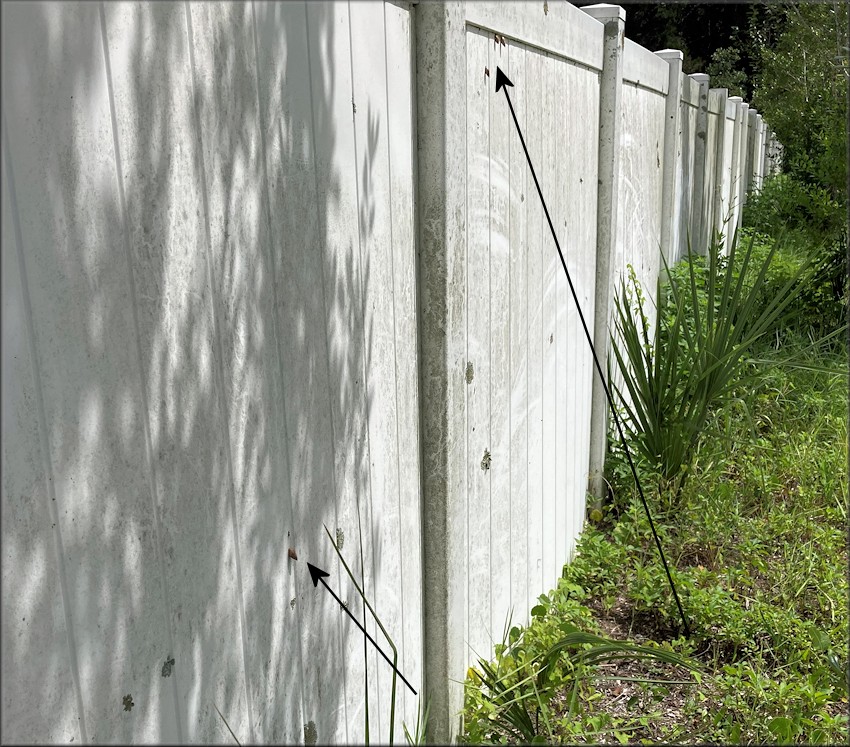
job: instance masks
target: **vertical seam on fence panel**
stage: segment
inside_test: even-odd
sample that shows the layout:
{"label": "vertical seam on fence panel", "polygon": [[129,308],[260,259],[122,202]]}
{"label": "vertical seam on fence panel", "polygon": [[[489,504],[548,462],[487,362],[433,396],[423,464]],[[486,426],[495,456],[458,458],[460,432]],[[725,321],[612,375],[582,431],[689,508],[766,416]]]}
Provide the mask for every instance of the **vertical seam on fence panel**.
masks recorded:
{"label": "vertical seam on fence panel", "polygon": [[[492,216],[493,206],[492,147],[491,102],[488,89],[485,85],[484,91],[487,110],[487,145],[488,187],[487,193],[488,215],[488,246],[487,259],[488,291],[487,298],[488,312],[487,316],[488,346],[488,408],[487,417],[488,433],[487,438],[491,455],[493,451],[493,386],[494,382],[493,349],[492,285],[492,251],[493,243]],[[490,591],[488,598],[489,621],[492,625],[493,611],[492,575],[493,567],[493,503],[491,469],[487,469],[486,474],[488,501],[488,587]],[[488,59],[492,55],[491,48],[488,43]]]}
{"label": "vertical seam on fence panel", "polygon": [[420,226],[418,148],[417,48],[416,3],[412,1],[409,16],[409,30],[410,48],[409,53],[411,100],[411,130],[410,137],[412,164],[411,174],[413,253],[413,284],[415,324],[415,352],[417,419],[417,451],[419,468],[417,477],[418,495],[418,536],[419,576],[416,580],[418,584],[419,636],[418,654],[421,660],[420,671],[420,702],[427,702],[427,682],[424,658],[424,648],[423,579],[424,557],[423,529],[424,517],[424,468],[422,407],[422,306],[421,299],[419,258],[421,246],[420,237]]}
{"label": "vertical seam on fence panel", "polygon": [[[329,318],[326,297],[325,256],[326,246],[319,245],[318,249],[321,280],[321,291],[324,334],[325,334],[325,356],[328,397],[327,401],[329,420],[331,428],[330,448],[331,454],[331,479],[333,487],[333,507],[335,528],[338,524],[338,508],[339,494],[336,470],[336,432],[332,402],[330,360],[331,348],[328,330]],[[304,5],[305,17],[305,35],[308,85],[310,105],[310,125],[312,145],[312,166],[317,224],[321,227],[322,221],[319,194],[317,140],[315,118],[315,106],[312,82],[313,76],[311,55],[309,11],[307,1]],[[342,708],[345,733],[348,739],[347,696],[347,667],[342,666]],[[340,652],[344,651],[342,626],[342,622],[338,616],[335,625]],[[342,571],[337,563],[337,588],[342,588]],[[365,594],[365,578],[363,578],[363,589]],[[366,624],[365,613],[363,623]]]}
{"label": "vertical seam on fence panel", "polygon": [[[506,462],[508,466],[508,533],[508,574],[509,610],[513,605],[513,585],[512,581],[513,569],[513,487],[513,418],[512,405],[513,395],[512,344],[512,311],[511,256],[513,248],[510,242],[512,224],[511,217],[510,203],[512,195],[510,133],[510,129],[508,133],[507,151],[508,165],[507,169],[508,181],[507,235],[508,239],[508,259],[507,263],[508,293],[507,305],[508,313],[508,325],[507,364],[508,378],[507,385],[508,397],[508,406],[507,413],[508,421]],[[506,48],[507,58],[507,68],[512,71],[510,63],[510,46]],[[507,117],[507,111],[503,115]]]}
{"label": "vertical seam on fence panel", "polygon": [[[545,584],[546,569],[543,562],[545,538],[544,489],[544,475],[546,466],[543,457],[543,446],[544,442],[543,427],[544,416],[543,409],[543,397],[545,373],[545,333],[544,300],[546,283],[545,264],[545,249],[546,233],[545,216],[541,207],[536,211],[540,218],[539,225],[539,238],[540,308],[539,327],[537,333],[540,344],[540,444],[539,448],[540,454],[538,461],[540,472],[540,490],[538,498],[540,505],[540,581]],[[545,68],[545,55],[542,51],[538,57],[538,88],[541,92],[541,99],[545,94],[543,90],[543,80]],[[542,106],[538,112],[538,143],[543,146],[545,125]]]}
{"label": "vertical seam on fence panel", "polygon": [[[366,323],[365,312],[366,307],[362,273],[363,261],[363,250],[359,181],[357,177],[358,157],[356,122],[352,112],[352,133],[355,176],[354,181],[358,220],[357,240],[360,272],[358,274],[363,315],[362,320],[363,346],[367,351]],[[364,402],[364,419],[369,487],[368,502],[372,500],[371,440],[369,436],[368,404],[369,378],[364,353],[362,367]],[[356,502],[360,551],[360,566],[362,581],[362,588],[365,596],[367,591],[362,538],[362,521],[359,497]],[[348,1],[348,23],[351,91],[353,100],[354,92],[354,77],[353,44],[351,25],[351,0]],[[366,686],[365,698],[368,698],[368,642],[364,639],[364,666]],[[367,626],[367,610],[365,600],[362,605],[364,627]],[[372,576],[374,586],[374,551],[371,556]]]}
{"label": "vertical seam on fence panel", "polygon": [[[399,584],[398,594],[399,618],[401,637],[399,660],[403,667],[404,661],[404,584],[403,565],[401,561],[402,527],[401,474],[401,446],[399,438],[398,358],[397,353],[398,335],[395,310],[396,300],[395,250],[394,237],[393,187],[392,150],[390,140],[392,133],[388,124],[387,129],[387,156],[388,160],[390,231],[390,265],[392,284],[393,358],[395,409],[395,419],[397,488],[398,518]],[[385,96],[388,122],[390,105],[389,88],[389,70],[387,46],[386,17],[386,3],[383,7],[384,35]],[[402,690],[402,714],[407,698],[406,691]]]}
{"label": "vertical seam on fence panel", "polygon": [[[528,259],[528,226],[529,222],[527,205],[521,200],[522,210],[525,210],[524,232],[525,290],[524,298],[526,308],[525,323],[526,396],[525,415],[527,424],[526,433],[525,461],[526,467],[526,501],[525,520],[526,548],[525,571],[525,585],[526,591],[524,603],[526,607],[522,618],[524,623],[529,606],[528,591],[530,587],[530,570],[531,548],[530,535],[531,501],[528,488],[530,470],[529,457],[529,432],[531,427],[529,386],[530,374],[530,352],[528,343],[530,322],[529,304]],[[523,77],[522,82],[523,90],[527,91],[527,77],[529,50],[526,46],[524,53]],[[527,105],[523,112],[523,129],[530,134],[527,119]],[[522,193],[524,198],[525,186],[525,174],[528,166],[524,164],[523,168]]]}
{"label": "vertical seam on fence panel", "polygon": [[[464,167],[464,199],[465,221],[464,229],[466,250],[464,260],[464,279],[465,285],[464,300],[465,312],[464,317],[466,357],[467,367],[470,363],[469,336],[469,260],[470,231],[469,208],[469,144],[468,139],[469,117],[468,119],[470,93],[467,75],[464,79]],[[469,524],[470,503],[469,499],[471,488],[468,477],[468,467],[470,456],[469,420],[470,404],[470,382],[468,381],[464,391],[465,397],[464,429],[465,457],[464,461],[465,513],[466,526],[463,534],[466,546],[466,591],[464,603],[464,641],[469,643],[469,617],[470,583],[469,579],[470,559]],[[465,29],[464,38],[464,73],[466,69],[466,58],[469,53],[468,40],[469,32]],[[446,497],[448,503],[448,493]]]}

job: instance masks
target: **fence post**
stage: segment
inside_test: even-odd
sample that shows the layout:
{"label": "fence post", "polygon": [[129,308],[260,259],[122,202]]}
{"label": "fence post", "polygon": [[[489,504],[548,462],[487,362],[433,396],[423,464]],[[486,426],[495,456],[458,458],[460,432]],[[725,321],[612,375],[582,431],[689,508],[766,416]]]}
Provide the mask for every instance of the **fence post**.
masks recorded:
{"label": "fence post", "polygon": [[724,171],[728,162],[729,168],[728,203],[724,206],[722,200],[722,193],[717,220],[717,224],[724,237],[723,244],[727,253],[730,244],[729,227],[734,210],[737,187],[737,170],[736,165],[737,161],[740,132],[739,122],[741,97],[729,96],[727,90],[727,110],[730,103],[734,115],[732,119],[732,137],[728,154],[724,149],[722,167]]}
{"label": "fence post", "polygon": [[725,143],[726,113],[728,98],[728,89],[713,89],[717,91],[720,116],[719,129],[717,140],[717,149],[715,155],[715,172],[712,219],[710,235],[710,242],[714,241],[715,235],[723,229],[723,188],[725,172],[725,164],[727,156]]}
{"label": "fence post", "polygon": [[[609,346],[610,291],[612,282],[610,263],[617,236],[617,226],[619,163],[621,132],[622,60],[625,38],[624,32],[626,13],[621,6],[607,4],[584,6],[583,11],[604,24],[604,36],[603,67],[600,81],[597,215],[596,272],[593,339],[596,351],[604,368]],[[604,466],[607,443],[608,405],[602,381],[595,374],[592,386],[588,492],[594,497],[594,506],[599,507],[605,494]]]}
{"label": "fence post", "polygon": [[747,193],[754,189],[755,183],[756,160],[755,153],[758,137],[758,111],[751,107],[748,111],[748,133],[747,142],[746,178],[744,204],[746,204],[747,197]]}
{"label": "fence post", "polygon": [[761,168],[761,187],[763,187],[765,177],[767,176],[768,156],[768,152],[770,132],[770,128],[767,122],[763,118],[762,123],[762,145]]}
{"label": "fence post", "polygon": [[763,174],[764,135],[764,123],[762,115],[759,112],[756,116],[756,133],[753,150],[753,185],[752,189],[757,194],[761,189]]}
{"label": "fence post", "polygon": [[708,128],[708,105],[709,75],[701,73],[697,73],[689,76],[699,84],[699,104],[697,112],[695,141],[694,148],[694,175],[690,230],[690,236],[692,251],[703,256],[707,253],[703,215],[705,211],[705,180]]}
{"label": "fence post", "polygon": [[417,4],[415,20],[416,92],[418,239],[418,317],[420,376],[421,477],[423,592],[423,689],[421,703],[431,702],[426,734],[429,742],[451,744],[459,728],[454,720],[463,705],[463,690],[453,664],[464,659],[465,540],[463,522],[452,521],[458,500],[463,500],[466,492],[463,459],[465,433],[456,426],[465,407],[465,306],[464,297],[466,253],[465,181],[457,176],[466,172],[465,117],[466,58],[465,9],[459,0]]}
{"label": "fence post", "polygon": [[679,247],[673,245],[677,235],[674,226],[678,216],[678,202],[679,186],[677,182],[681,175],[679,167],[680,157],[679,136],[681,104],[681,78],[683,59],[683,53],[678,50],[666,49],[655,53],[659,57],[667,62],[669,67],[668,90],[665,108],[665,119],[662,188],[661,223],[661,249],[668,264],[672,266],[679,254]]}
{"label": "fence post", "polygon": [[770,176],[770,128],[766,121],[764,124],[764,165],[762,168],[762,181],[766,176]]}
{"label": "fence post", "polygon": [[771,160],[772,166],[771,171],[774,175],[779,169],[779,153],[778,142],[776,138],[775,133],[771,133]]}
{"label": "fence post", "polygon": [[769,145],[770,169],[770,174],[775,174],[777,170],[777,156],[778,156],[775,136],[772,130],[770,134]]}
{"label": "fence post", "polygon": [[736,219],[736,224],[733,231],[733,236],[742,222],[742,216],[743,206],[746,200],[746,193],[748,188],[746,164],[747,164],[747,145],[749,141],[749,104],[742,100],[740,104],[740,110],[739,114],[740,124],[737,164],[739,175],[737,193],[737,199],[738,209]]}
{"label": "fence post", "polygon": [[731,210],[738,183],[737,165],[739,157],[741,109],[741,105],[743,101],[742,97],[736,96],[727,96],[727,104],[731,103],[733,106],[734,117],[733,118],[733,134],[731,148],[731,153],[726,156],[731,166],[730,187],[730,192],[729,201]]}

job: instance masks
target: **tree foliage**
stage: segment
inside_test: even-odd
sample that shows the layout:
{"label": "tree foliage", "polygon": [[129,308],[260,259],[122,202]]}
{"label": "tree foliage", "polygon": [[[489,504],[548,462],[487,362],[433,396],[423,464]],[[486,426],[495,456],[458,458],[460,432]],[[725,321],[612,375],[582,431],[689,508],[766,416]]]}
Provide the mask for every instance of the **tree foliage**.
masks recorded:
{"label": "tree foliage", "polygon": [[745,89],[747,82],[747,75],[740,67],[740,53],[733,47],[720,47],[712,55],[711,62],[708,66],[707,71],[712,87],[726,88],[730,96],[746,97]]}
{"label": "tree foliage", "polygon": [[773,14],[782,13],[783,31],[774,45],[762,36],[758,28],[753,29],[754,40],[758,46],[760,59],[754,82],[753,105],[765,116],[785,149],[785,171],[805,183],[820,186],[829,190],[831,197],[842,204],[846,203],[847,163],[848,9],[846,2],[785,4],[767,9]]}
{"label": "tree foliage", "polygon": [[[626,9],[626,32],[630,38],[649,49],[675,48],[683,51],[685,73],[706,72],[713,87],[727,88],[730,95],[740,95],[763,114],[785,149],[785,171],[806,184],[827,189],[833,201],[846,205],[847,165],[848,5],[844,0],[804,1],[800,2],[763,0],[750,3],[689,2],[637,3],[621,0]],[[576,0],[580,6],[596,0]]]}
{"label": "tree foliage", "polygon": [[[766,11],[761,4],[680,1],[676,2],[634,2],[619,0],[626,10],[626,33],[629,38],[654,52],[663,48],[678,49],[684,53],[683,69],[686,74],[702,72],[712,76],[712,85],[716,87],[730,87],[736,92],[731,95],[742,95],[746,100],[752,96],[751,82],[757,63],[754,48],[750,42],[749,29],[753,23],[760,23]],[[578,6],[591,4],[599,0],[572,0]],[[775,34],[776,30],[771,26],[770,31]],[[719,76],[715,82],[714,75]]]}

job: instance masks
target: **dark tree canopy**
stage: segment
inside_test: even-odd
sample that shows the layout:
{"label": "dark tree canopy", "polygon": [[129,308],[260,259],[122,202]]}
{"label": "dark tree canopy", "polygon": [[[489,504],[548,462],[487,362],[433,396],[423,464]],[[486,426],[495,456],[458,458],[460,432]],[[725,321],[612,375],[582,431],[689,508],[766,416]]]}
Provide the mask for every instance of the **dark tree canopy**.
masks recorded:
{"label": "dark tree canopy", "polygon": [[[683,69],[686,74],[701,72],[709,74],[711,88],[727,88],[730,95],[740,95],[767,117],[786,150],[786,170],[802,181],[826,187],[833,198],[843,203],[846,193],[846,137],[848,63],[848,28],[847,3],[843,0],[753,0],[749,2],[690,2],[683,0],[650,3],[619,0],[626,10],[626,36],[654,52],[665,48],[679,49],[684,53]],[[591,4],[596,0],[574,0],[579,7]]]}
{"label": "dark tree canopy", "polygon": [[[783,15],[775,12],[763,3],[723,2],[632,2],[622,0],[618,3],[626,8],[626,36],[653,52],[667,48],[682,50],[684,56],[683,69],[686,74],[701,72],[712,75],[713,85],[728,87],[748,100],[752,95],[752,80],[757,68],[758,49],[751,43],[751,28],[759,27],[766,33],[768,44],[781,30]],[[580,6],[591,5],[597,0],[578,0],[572,4]]]}

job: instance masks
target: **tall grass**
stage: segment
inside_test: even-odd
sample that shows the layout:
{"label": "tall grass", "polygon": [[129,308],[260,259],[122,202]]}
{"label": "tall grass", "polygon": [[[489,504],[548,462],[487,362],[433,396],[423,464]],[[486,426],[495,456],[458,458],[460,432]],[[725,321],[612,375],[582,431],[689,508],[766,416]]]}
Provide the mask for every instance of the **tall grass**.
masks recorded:
{"label": "tall grass", "polygon": [[[386,630],[381,621],[346,562],[339,547],[327,527],[323,525],[328,536],[342,564],[366,607],[371,614],[382,633],[392,649],[393,667],[391,693],[389,731],[389,744],[393,745],[394,741],[395,706],[397,687],[397,679],[398,653],[397,648],[393,640]],[[365,732],[367,745],[369,738],[368,715],[368,679],[366,679],[366,686],[365,695],[367,706]],[[364,677],[368,678],[368,666],[364,672]]]}

